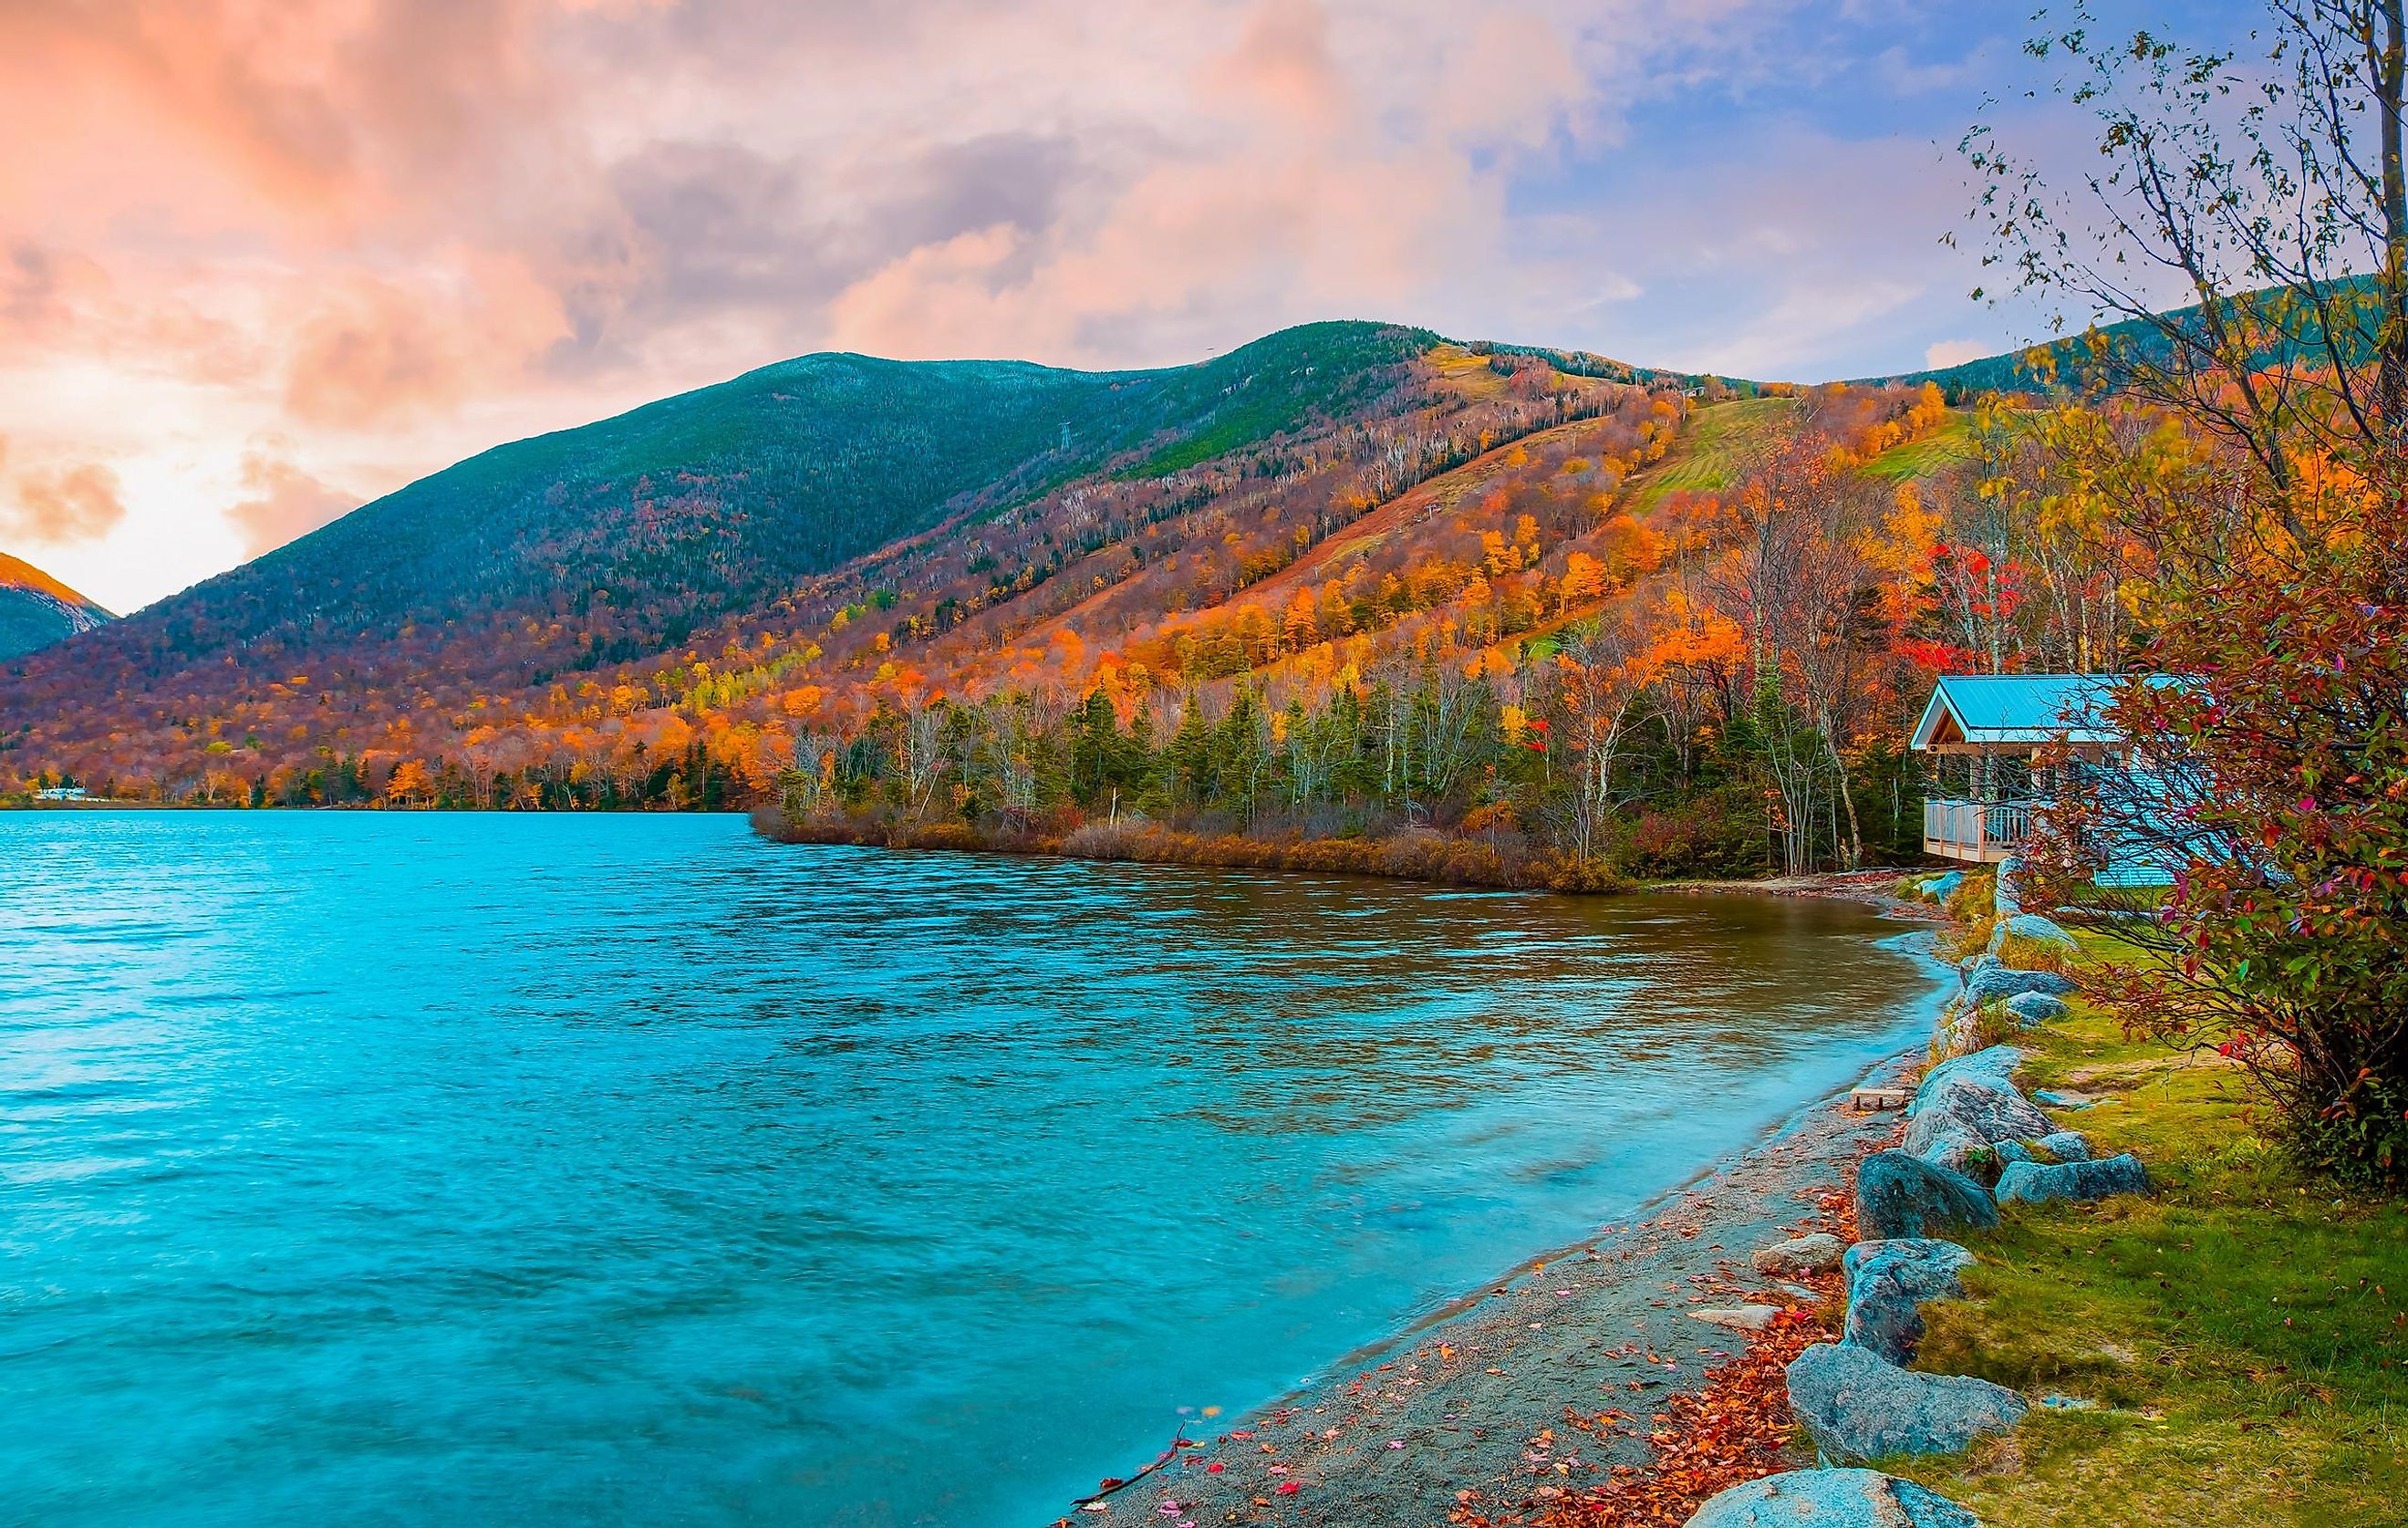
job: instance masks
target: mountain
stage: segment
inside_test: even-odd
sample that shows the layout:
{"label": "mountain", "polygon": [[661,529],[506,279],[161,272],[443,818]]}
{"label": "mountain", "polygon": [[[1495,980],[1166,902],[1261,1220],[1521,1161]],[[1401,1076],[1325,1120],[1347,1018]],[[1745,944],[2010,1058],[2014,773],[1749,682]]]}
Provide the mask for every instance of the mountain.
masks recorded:
{"label": "mountain", "polygon": [[[1938,385],[1953,402],[1988,392],[2015,393],[2045,392],[2061,387],[2096,392],[2109,390],[2136,364],[2163,368],[2174,359],[2176,347],[2161,324],[2180,332],[2200,330],[2202,307],[2193,305],[2166,311],[2156,321],[2129,319],[2074,335],[1946,367],[1862,380],[1866,385]],[[2230,332],[2249,337],[2252,361],[2258,366],[2306,359],[2312,366],[2329,360],[2322,313],[2295,289],[2270,287],[2238,295],[2229,305]],[[2352,277],[2330,282],[2324,293],[2334,317],[2338,348],[2357,365],[2372,355],[2381,324],[2377,289],[2371,278]]]}
{"label": "mountain", "polygon": [[0,553],[0,663],[19,657],[83,631],[93,629],[115,619],[109,612],[43,571],[13,556]]}
{"label": "mountain", "polygon": [[[1508,641],[1575,616],[1643,561],[1653,505],[1727,482],[1785,405],[1756,388],[1559,351],[1461,343],[1401,325],[1338,322],[1290,329],[1192,367],[1091,374],[1011,362],[900,363],[848,354],[808,355],[589,425],[499,447],[413,483],[275,552],[96,631],[0,670],[0,777],[64,771],[130,794],[339,800],[411,758],[529,782],[546,802],[651,800],[680,747],[764,782],[807,732],[850,728],[941,693],[979,698],[1136,680],[1173,693],[1298,662],[1347,662],[1333,642]],[[1868,391],[1824,411],[1826,428],[1897,432],[1912,390]],[[1686,419],[1735,420],[1745,411],[1750,428],[1711,427],[1684,455]]]}

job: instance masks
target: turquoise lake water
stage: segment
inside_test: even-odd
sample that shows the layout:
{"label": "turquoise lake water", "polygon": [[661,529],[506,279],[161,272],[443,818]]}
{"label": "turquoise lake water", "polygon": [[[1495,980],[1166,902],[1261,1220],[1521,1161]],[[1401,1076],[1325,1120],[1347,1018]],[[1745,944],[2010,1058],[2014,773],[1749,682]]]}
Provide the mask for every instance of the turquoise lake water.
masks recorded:
{"label": "turquoise lake water", "polygon": [[57,812],[0,819],[0,1521],[82,1525],[1037,1524],[1161,1447],[1182,1407],[1254,1405],[1527,1256],[1583,1238],[1917,1039],[1932,968],[1876,940],[1899,930],[1849,905],[1733,897],[1571,900],[1359,881],[766,844],[735,817]]}

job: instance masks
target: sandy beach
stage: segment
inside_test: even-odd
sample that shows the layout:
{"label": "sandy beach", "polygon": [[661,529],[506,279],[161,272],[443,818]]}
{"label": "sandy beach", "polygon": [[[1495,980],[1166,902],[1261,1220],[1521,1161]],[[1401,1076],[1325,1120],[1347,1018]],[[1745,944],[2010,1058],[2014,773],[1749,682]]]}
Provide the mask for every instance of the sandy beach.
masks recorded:
{"label": "sandy beach", "polygon": [[[1646,1465],[1654,1418],[1670,1396],[1698,1389],[1706,1374],[1746,1348],[1744,1334],[1694,1319],[1690,1311],[1753,1303],[1813,1308],[1820,1296],[1755,1273],[1747,1259],[1756,1247],[1836,1224],[1831,1220],[1855,1161],[1889,1143],[1900,1120],[1896,1112],[1856,1113],[1843,1095],[1812,1103],[1755,1146],[1584,1243],[1525,1264],[1386,1343],[1354,1354],[1322,1380],[1241,1420],[1195,1418],[1176,1456],[1122,1487],[1067,1508],[1062,1523],[1319,1523],[1402,1528],[1510,1516],[1600,1479],[1614,1465]],[[1884,895],[1893,876],[1771,887],[1777,894],[1856,897],[1907,913]],[[1601,1434],[1567,1427],[1568,1407],[1586,1416],[1616,1410],[1627,1417]],[[1875,1074],[1884,1082],[1910,1075],[1915,1057],[1900,1055]]]}

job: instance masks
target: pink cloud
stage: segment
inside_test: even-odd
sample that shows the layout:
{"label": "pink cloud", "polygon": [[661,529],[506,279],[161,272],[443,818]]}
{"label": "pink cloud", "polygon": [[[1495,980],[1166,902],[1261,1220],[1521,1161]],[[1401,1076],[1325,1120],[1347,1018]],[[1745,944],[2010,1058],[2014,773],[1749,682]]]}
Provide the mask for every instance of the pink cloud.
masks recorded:
{"label": "pink cloud", "polygon": [[510,259],[469,253],[450,270],[438,266],[408,284],[362,273],[340,281],[318,297],[294,335],[282,402],[289,416],[303,425],[359,427],[450,407],[480,389],[508,387],[517,382],[528,364],[570,332],[556,294]]}
{"label": "pink cloud", "polygon": [[[1826,343],[1823,308],[1780,309],[1783,292],[1843,290],[1857,248],[1796,253],[1795,219],[1829,216],[1830,183],[1877,214],[1898,189],[1880,152],[1816,176],[1686,178],[1675,190],[1707,214],[1628,216],[1614,193],[1650,163],[1599,156],[1566,185],[1565,165],[1619,141],[1639,103],[1742,78],[1751,89],[1790,66],[1774,27],[1795,0],[1537,0],[1466,8],[1444,0],[895,0],[870,7],[853,0],[122,0],[103,6],[0,4],[0,94],[20,129],[0,163],[0,403],[50,518],[115,526],[126,580],[99,592],[131,606],[299,531],[343,496],[536,430],[565,426],[803,351],[838,345],[907,355],[990,354],[1103,367],[1188,361],[1292,322],[1349,315],[1428,323],[1463,335],[1558,340],[1635,335],[1664,361],[1676,317],[1685,351],[1784,364]],[[1699,271],[1765,298],[1761,319],[1730,301],[1641,324],[1632,316]],[[115,469],[111,516],[64,473]],[[1868,214],[1850,238],[1905,247],[1895,228]],[[1782,135],[1732,152],[1780,159]]]}
{"label": "pink cloud", "polygon": [[1327,15],[1315,0],[1262,0],[1249,14],[1235,47],[1209,68],[1205,79],[1211,87],[1230,93],[1248,108],[1263,109],[1316,132],[1326,130],[1336,123],[1347,106],[1349,91],[1331,51]]}
{"label": "pink cloud", "polygon": [[357,506],[357,497],[340,492],[283,459],[258,450],[245,454],[241,479],[257,496],[233,504],[226,515],[243,533],[246,555],[256,556],[329,522]]}
{"label": "pink cloud", "polygon": [[1927,347],[1924,355],[1924,365],[1929,368],[1944,368],[1974,360],[1994,353],[1996,349],[1995,342],[1970,339],[1938,340]]}
{"label": "pink cloud", "polygon": [[64,467],[27,471],[17,475],[10,485],[12,504],[0,512],[0,523],[11,532],[42,542],[60,543],[98,539],[112,530],[127,514],[117,473],[105,464],[85,463]]}

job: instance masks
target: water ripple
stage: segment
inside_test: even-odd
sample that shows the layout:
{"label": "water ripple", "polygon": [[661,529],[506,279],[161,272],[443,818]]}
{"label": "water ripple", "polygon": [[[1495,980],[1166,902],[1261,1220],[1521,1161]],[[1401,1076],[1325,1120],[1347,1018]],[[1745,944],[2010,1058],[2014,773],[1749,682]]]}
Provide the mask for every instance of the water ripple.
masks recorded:
{"label": "water ripple", "polygon": [[10,1513],[49,1525],[996,1523],[1048,1521],[1074,1491],[1151,1451],[1174,1405],[1245,1405],[1517,1261],[1617,1216],[1908,1041],[1928,978],[1858,911],[1807,902],[1696,899],[1603,902],[1276,875],[767,846],[731,818],[59,813],[1,819],[0,1010],[0,1471]]}

